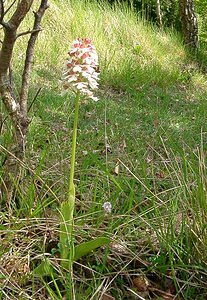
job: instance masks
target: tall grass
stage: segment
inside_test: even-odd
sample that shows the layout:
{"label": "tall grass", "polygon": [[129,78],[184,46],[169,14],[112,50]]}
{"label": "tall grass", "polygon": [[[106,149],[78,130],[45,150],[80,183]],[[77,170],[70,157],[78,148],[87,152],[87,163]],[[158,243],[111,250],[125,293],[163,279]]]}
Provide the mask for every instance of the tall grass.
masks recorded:
{"label": "tall grass", "polygon": [[[163,32],[139,21],[135,13],[126,6],[115,5],[112,9],[106,2],[88,1],[71,1],[51,1],[50,8],[44,20],[44,30],[40,35],[36,51],[36,56],[35,65],[36,75],[33,80],[39,82],[43,78],[44,84],[47,83],[46,79],[50,81],[58,80],[61,75],[62,64],[66,56],[70,42],[78,36],[82,37],[87,36],[91,37],[97,48],[100,57],[101,77],[103,84],[113,86],[122,90],[138,88],[145,86],[157,85],[163,87],[175,84],[185,79],[184,68],[189,59],[178,35],[174,31]],[[19,40],[19,45],[17,46],[18,60],[21,61],[22,55],[22,48],[27,37]],[[136,44],[139,44],[139,51],[136,51]],[[29,20],[27,20],[26,26],[27,28]]]}

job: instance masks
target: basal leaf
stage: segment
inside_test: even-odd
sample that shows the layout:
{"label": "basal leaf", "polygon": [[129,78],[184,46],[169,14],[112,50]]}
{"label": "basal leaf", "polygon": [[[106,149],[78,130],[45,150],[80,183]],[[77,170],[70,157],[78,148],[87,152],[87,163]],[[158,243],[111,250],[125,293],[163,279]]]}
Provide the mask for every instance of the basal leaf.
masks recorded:
{"label": "basal leaf", "polygon": [[81,257],[86,255],[97,248],[110,243],[112,241],[108,238],[106,237],[99,237],[95,239],[81,244],[76,246],[75,249],[74,261],[76,261]]}

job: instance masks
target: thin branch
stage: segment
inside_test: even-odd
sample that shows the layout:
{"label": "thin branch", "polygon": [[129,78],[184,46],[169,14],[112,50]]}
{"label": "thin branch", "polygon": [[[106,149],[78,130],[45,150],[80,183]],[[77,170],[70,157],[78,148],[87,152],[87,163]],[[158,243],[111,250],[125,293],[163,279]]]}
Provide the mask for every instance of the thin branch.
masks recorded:
{"label": "thin branch", "polygon": [[16,35],[16,39],[22,36],[26,35],[31,34],[42,31],[44,29],[40,28],[39,29],[35,29],[26,31],[18,34]]}
{"label": "thin branch", "polygon": [[22,84],[20,96],[20,108],[22,115],[26,115],[27,113],[27,103],[29,87],[30,76],[32,64],[34,53],[34,49],[35,45],[39,32],[42,28],[41,27],[41,21],[44,14],[46,10],[49,6],[48,4],[48,0],[42,0],[38,10],[35,14],[35,18],[34,22],[33,29],[34,32],[32,33],[28,42],[25,61],[24,65],[24,69],[22,77]]}
{"label": "thin branch", "polygon": [[1,25],[4,17],[5,12],[4,11],[4,5],[3,0],[0,0],[0,23]]}
{"label": "thin branch", "polygon": [[34,98],[31,103],[28,109],[28,113],[30,111],[34,103],[38,97],[42,89],[42,87],[40,87],[37,91],[34,97]]}
{"label": "thin branch", "polygon": [[14,0],[10,6],[5,11],[4,2],[3,0],[0,0],[0,24],[5,28],[9,30],[13,31],[17,29],[27,13],[29,11],[34,0],[18,0],[17,7],[16,8],[12,16],[8,22],[5,22],[4,19],[5,16],[10,10],[16,2],[17,0]]}
{"label": "thin branch", "polygon": [[7,8],[4,14],[4,17],[6,15],[13,6],[15,4],[16,0],[14,0],[12,4]]}

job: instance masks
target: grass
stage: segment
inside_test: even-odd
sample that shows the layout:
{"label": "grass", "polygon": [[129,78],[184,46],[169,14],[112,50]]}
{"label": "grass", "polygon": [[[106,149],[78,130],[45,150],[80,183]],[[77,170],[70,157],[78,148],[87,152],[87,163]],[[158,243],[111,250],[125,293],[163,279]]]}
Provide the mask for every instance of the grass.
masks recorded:
{"label": "grass", "polygon": [[[81,259],[74,265],[75,299],[101,299],[106,292],[116,299],[133,299],[134,293],[145,299],[161,299],[171,294],[180,299],[206,299],[206,263],[206,205],[206,97],[207,93],[206,76],[199,67],[202,63],[190,55],[182,44],[179,35],[172,31],[162,32],[148,24],[143,24],[128,8],[118,6],[111,8],[105,3],[98,4],[92,1],[51,1],[51,6],[44,19],[44,30],[41,34],[37,46],[30,92],[31,102],[40,85],[43,89],[30,111],[32,121],[28,132],[27,159],[23,167],[27,172],[22,184],[17,187],[17,204],[11,203],[0,214],[1,245],[0,254],[0,299],[61,299],[59,293],[64,294],[67,283],[59,264],[59,251],[58,247],[59,225],[58,208],[67,196],[67,191],[74,106],[74,95],[62,96],[59,83],[63,64],[71,41],[78,36],[89,36],[93,39],[100,57],[101,78],[98,103],[87,101],[81,105],[79,121],[76,170],[75,177],[76,186],[75,239],[76,244],[104,234],[112,238],[111,245]],[[59,274],[58,278],[45,277],[41,279],[35,276],[33,271],[40,263],[47,256]],[[22,37],[16,46],[16,63],[14,68],[17,83],[20,75],[24,47],[27,37]],[[11,126],[8,118],[4,124],[0,141],[7,149],[11,142]],[[105,215],[101,206],[107,201],[111,201],[113,208],[111,215]],[[30,17],[23,26],[28,27]],[[136,51],[136,42],[141,46]],[[1,113],[6,115],[2,106]]]}

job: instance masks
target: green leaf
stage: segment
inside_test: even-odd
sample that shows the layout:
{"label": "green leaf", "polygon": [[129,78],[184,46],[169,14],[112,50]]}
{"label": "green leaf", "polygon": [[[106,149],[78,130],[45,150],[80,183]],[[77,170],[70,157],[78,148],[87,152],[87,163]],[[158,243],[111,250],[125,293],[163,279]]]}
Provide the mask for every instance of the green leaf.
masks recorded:
{"label": "green leaf", "polygon": [[138,43],[134,48],[135,53],[138,54],[141,52],[141,47]]}
{"label": "green leaf", "polygon": [[48,276],[54,273],[54,269],[53,269],[52,265],[48,259],[46,259],[40,263],[40,265],[33,270],[34,275],[41,277],[46,276]]}
{"label": "green leaf", "polygon": [[74,261],[76,261],[81,257],[86,255],[97,248],[110,243],[112,241],[108,238],[104,237],[99,237],[95,239],[88,242],[82,243],[81,244],[76,246],[75,249]]}

